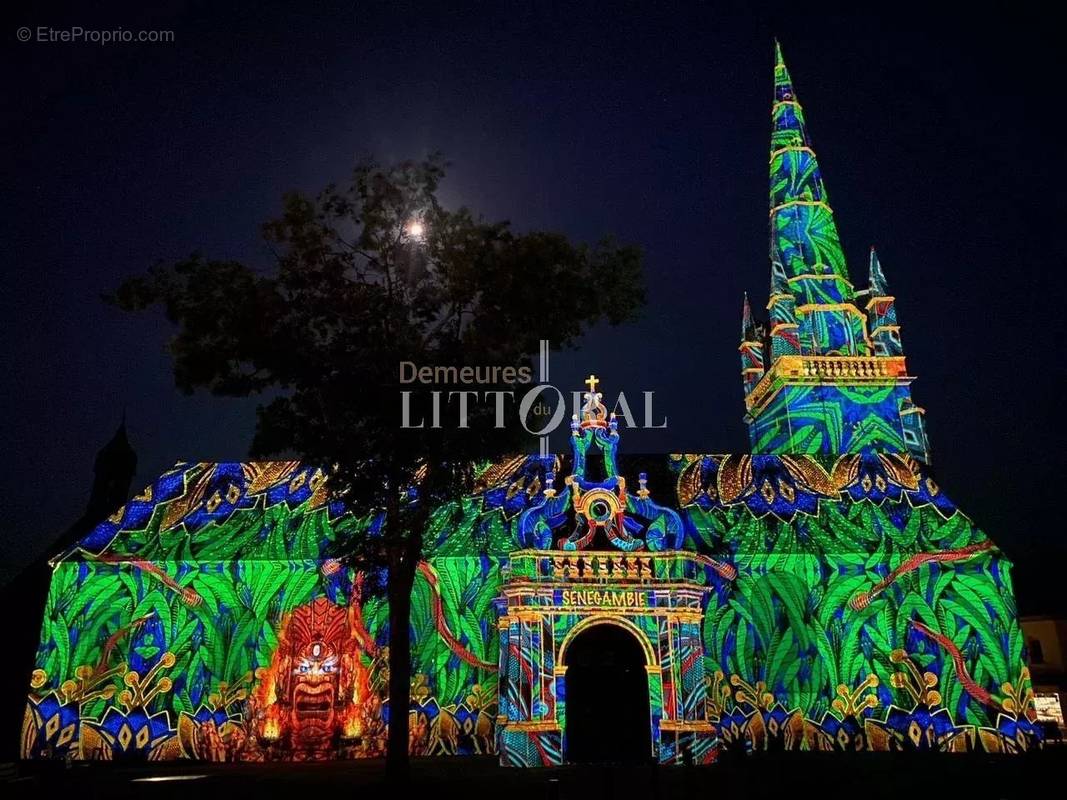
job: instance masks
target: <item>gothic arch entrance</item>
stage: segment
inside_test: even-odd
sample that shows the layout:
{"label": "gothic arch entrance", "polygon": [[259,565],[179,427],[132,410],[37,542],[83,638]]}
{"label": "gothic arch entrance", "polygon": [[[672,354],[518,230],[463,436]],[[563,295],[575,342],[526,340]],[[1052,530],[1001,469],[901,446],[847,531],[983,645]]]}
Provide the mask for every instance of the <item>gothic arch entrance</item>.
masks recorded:
{"label": "gothic arch entrance", "polygon": [[587,625],[566,642],[562,654],[565,670],[565,693],[567,704],[567,723],[564,747],[566,760],[570,762],[645,762],[652,754],[649,687],[645,647],[635,633],[619,625],[604,622]]}

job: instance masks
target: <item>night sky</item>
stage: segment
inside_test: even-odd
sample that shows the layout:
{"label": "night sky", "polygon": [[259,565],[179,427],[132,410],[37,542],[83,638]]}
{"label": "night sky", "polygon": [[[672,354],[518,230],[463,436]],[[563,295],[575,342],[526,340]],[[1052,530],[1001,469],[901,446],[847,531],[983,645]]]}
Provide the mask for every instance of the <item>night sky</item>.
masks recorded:
{"label": "night sky", "polygon": [[[126,315],[100,301],[123,277],[194,252],[271,266],[258,232],[288,189],[313,191],[346,176],[357,155],[393,161],[441,149],[453,163],[442,199],[527,229],[552,229],[589,241],[609,232],[645,248],[651,300],[641,323],[590,334],[580,351],[553,357],[553,383],[577,388],[590,369],[603,377],[605,392],[654,390],[669,430],[623,436],[624,452],[726,452],[747,450],[737,349],[743,290],[762,308],[768,291],[767,171],[774,35],[779,37],[806,115],[856,284],[866,285],[866,249],[876,243],[898,308],[916,402],[925,408],[940,484],[1017,562],[1016,585],[1024,614],[1063,609],[1064,371],[1067,330],[1061,310],[1065,260],[1061,152],[1063,56],[1052,23],[1013,4],[962,18],[897,3],[880,17],[793,1],[786,10],[712,6],[669,8],[519,4],[408,4],[394,1],[265,7],[251,3],[75,4],[36,3],[34,10],[4,11],[4,205],[0,233],[8,256],[1,298],[4,361],[1,557],[7,572],[37,556],[85,507],[94,455],[126,414],[139,465],[136,489],[177,460],[240,460],[248,452],[255,402],[178,394],[164,345],[171,331],[160,315]],[[174,30],[174,43],[97,45],[16,41],[19,25]]]}

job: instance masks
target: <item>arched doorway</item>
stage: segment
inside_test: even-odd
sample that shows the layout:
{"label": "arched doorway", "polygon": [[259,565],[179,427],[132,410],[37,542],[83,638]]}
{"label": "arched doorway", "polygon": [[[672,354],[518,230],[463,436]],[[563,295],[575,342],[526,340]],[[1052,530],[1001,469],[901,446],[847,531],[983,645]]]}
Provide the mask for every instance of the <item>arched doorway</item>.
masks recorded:
{"label": "arched doorway", "polygon": [[645,652],[634,634],[617,624],[592,624],[578,632],[567,645],[562,659],[566,667],[565,682],[566,711],[565,758],[571,762],[645,762],[652,754],[648,684]]}

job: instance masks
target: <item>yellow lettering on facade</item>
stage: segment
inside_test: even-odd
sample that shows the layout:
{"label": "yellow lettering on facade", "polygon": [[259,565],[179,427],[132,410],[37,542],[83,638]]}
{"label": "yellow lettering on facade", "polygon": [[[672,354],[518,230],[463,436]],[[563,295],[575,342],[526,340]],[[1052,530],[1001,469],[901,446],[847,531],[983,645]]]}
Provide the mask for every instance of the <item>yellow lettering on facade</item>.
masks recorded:
{"label": "yellow lettering on facade", "polygon": [[606,590],[586,590],[564,589],[560,595],[561,603],[565,606],[586,606],[622,608],[643,607],[648,605],[647,593],[631,590],[626,591]]}

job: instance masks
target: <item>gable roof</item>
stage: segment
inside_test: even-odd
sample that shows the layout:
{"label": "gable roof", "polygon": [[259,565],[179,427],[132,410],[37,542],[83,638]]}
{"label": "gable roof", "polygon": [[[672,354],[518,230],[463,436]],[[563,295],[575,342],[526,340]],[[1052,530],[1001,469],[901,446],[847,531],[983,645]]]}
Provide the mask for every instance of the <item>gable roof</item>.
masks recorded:
{"label": "gable roof", "polygon": [[[761,550],[749,529],[770,533],[786,526],[800,532],[815,550],[831,547],[867,550],[882,537],[909,547],[957,547],[988,540],[936,484],[925,465],[903,454],[816,455],[679,455],[621,456],[620,471],[625,475],[658,463],[662,473],[653,495],[658,502],[679,512],[685,525],[684,547],[718,557]],[[353,514],[329,495],[323,470],[294,461],[178,463],[56,559],[176,561],[322,560],[333,542],[347,535],[374,532],[381,523],[380,513]],[[521,547],[516,524],[521,513],[544,501],[545,468],[553,465],[558,477],[567,457],[515,456],[483,469],[474,492],[436,509],[426,535],[427,557],[504,556]],[[842,528],[857,528],[842,539]]]}

